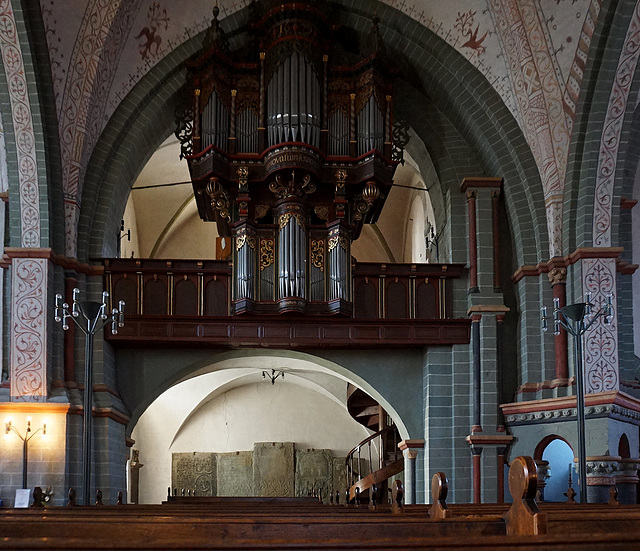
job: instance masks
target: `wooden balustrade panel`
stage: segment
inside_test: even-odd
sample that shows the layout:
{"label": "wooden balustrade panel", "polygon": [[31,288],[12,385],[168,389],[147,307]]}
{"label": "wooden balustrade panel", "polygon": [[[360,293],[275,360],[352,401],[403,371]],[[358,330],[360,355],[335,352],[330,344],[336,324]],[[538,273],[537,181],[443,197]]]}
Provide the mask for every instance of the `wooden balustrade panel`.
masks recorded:
{"label": "wooden balustrade panel", "polygon": [[143,291],[143,315],[164,315],[168,314],[168,308],[166,276],[162,276],[157,278],[150,278],[145,281]]}
{"label": "wooden balustrade panel", "polygon": [[229,316],[229,300],[228,279],[214,278],[210,278],[204,287],[204,315],[209,316]]}
{"label": "wooden balustrade panel", "polygon": [[197,284],[193,279],[186,275],[176,280],[174,287],[174,306],[173,311],[175,315],[182,316],[197,316],[199,312],[198,307],[198,291]]}
{"label": "wooden balustrade panel", "polygon": [[376,319],[379,317],[378,294],[378,281],[367,278],[357,279],[354,287],[355,317],[359,319]]}
{"label": "wooden balustrade panel", "polygon": [[405,319],[409,317],[408,307],[409,305],[409,291],[408,278],[397,278],[387,280],[385,291],[385,319]]}
{"label": "wooden balustrade panel", "polygon": [[109,289],[112,299],[112,304],[114,305],[118,304],[120,300],[125,300],[125,312],[128,314],[135,314],[139,313],[138,295],[137,274],[121,274],[113,280],[112,278],[112,288]]}
{"label": "wooden balustrade panel", "polygon": [[416,281],[416,304],[415,306],[416,318],[421,319],[431,319],[439,317],[440,307],[439,292],[437,287],[439,280],[430,280],[427,278]]}
{"label": "wooden balustrade panel", "polygon": [[106,336],[111,342],[131,345],[248,346],[296,347],[311,348],[321,346],[337,347],[416,346],[469,343],[470,319],[453,317],[451,279],[462,277],[465,267],[457,264],[405,264],[355,263],[352,271],[353,301],[338,305],[321,302],[308,302],[307,316],[293,320],[290,315],[282,314],[275,301],[254,301],[237,315],[230,315],[232,268],[228,261],[135,259],[105,259],[105,284],[114,302],[126,300],[125,325],[118,334]]}

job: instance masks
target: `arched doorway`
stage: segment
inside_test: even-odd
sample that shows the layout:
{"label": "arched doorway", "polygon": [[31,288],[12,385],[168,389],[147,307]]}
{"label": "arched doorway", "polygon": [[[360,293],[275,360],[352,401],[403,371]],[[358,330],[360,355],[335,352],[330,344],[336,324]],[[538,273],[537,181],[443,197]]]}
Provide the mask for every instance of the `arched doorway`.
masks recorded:
{"label": "arched doorway", "polygon": [[539,476],[544,477],[544,485],[541,491],[542,500],[548,502],[564,502],[568,499],[565,494],[570,484],[577,493],[577,480],[574,461],[574,452],[566,440],[559,436],[553,435],[542,440],[535,449],[534,458],[539,466]]}
{"label": "arched doorway", "polygon": [[[388,401],[362,378],[343,369],[339,372],[332,369],[333,364],[309,355],[284,351],[274,353],[245,351],[225,354],[201,368],[191,365],[189,375],[183,371],[175,377],[176,381],[152,400],[137,417],[131,434],[140,464],[139,481],[133,481],[139,488],[139,503],[158,503],[167,497],[167,487],[193,489],[185,481],[198,481],[193,485],[199,494],[222,495],[261,495],[260,461],[276,462],[279,467],[268,484],[279,484],[278,478],[290,482],[268,490],[288,495],[306,495],[307,490],[322,487],[325,497],[337,490],[344,494],[344,456],[372,432],[350,417],[346,407],[348,381],[365,389],[391,413],[404,439],[408,434],[406,425]],[[272,369],[285,375],[271,381],[268,376]]]}

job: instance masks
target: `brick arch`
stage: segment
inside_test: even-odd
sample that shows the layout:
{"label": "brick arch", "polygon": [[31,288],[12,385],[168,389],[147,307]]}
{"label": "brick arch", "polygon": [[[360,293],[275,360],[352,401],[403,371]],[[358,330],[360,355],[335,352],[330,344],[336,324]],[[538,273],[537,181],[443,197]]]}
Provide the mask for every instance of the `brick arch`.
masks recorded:
{"label": "brick arch", "polygon": [[567,444],[573,452],[573,448],[569,442],[564,438],[558,435],[553,434],[544,437],[537,445],[534,451],[533,456],[534,460],[542,460],[544,451],[551,442],[556,440],[560,440]]}
{"label": "brick arch", "polygon": [[[629,140],[639,81],[636,66],[639,52],[635,46],[640,36],[640,6],[629,0],[602,7],[591,43],[578,104],[570,149],[565,189],[564,210],[565,221],[563,235],[565,250],[570,253],[578,247],[615,246],[619,238],[616,231],[620,192],[624,186],[626,158],[638,146]],[[608,197],[607,204],[597,205],[602,196]],[[622,33],[610,33],[611,28],[624,29]],[[593,227],[596,223],[606,228],[604,232]]]}
{"label": "brick arch", "polygon": [[[505,178],[505,196],[514,239],[518,264],[534,264],[547,256],[548,244],[542,187],[533,156],[516,122],[484,76],[460,54],[433,33],[397,10],[376,1],[367,4],[364,13],[341,11],[342,21],[364,37],[370,32],[372,15],[378,10],[385,42],[401,62],[415,91],[413,105],[440,106],[437,110],[422,109],[413,126],[427,147],[435,166],[440,169],[449,188],[459,185],[461,175],[477,175],[478,166],[486,175],[498,175]],[[183,61],[200,49],[201,37],[196,37],[179,47],[157,64],[136,86],[122,102],[98,141],[87,171],[80,218],[78,256],[80,260],[111,254],[115,248],[114,238],[131,184],[153,151],[173,129],[173,106],[177,100],[176,94],[184,82]],[[464,143],[473,154],[452,155],[443,144],[445,135],[434,135],[430,121],[439,121],[443,132],[455,129],[450,135],[455,142]],[[249,10],[244,9],[234,15],[232,35],[245,23]],[[237,48],[246,37],[236,33],[232,41]],[[83,235],[90,236],[89,246],[84,245]],[[140,152],[134,160],[130,155],[131,151]]]}
{"label": "brick arch", "polygon": [[6,157],[10,199],[17,205],[9,210],[9,244],[14,247],[36,248],[49,246],[49,221],[45,159],[38,147],[44,142],[37,83],[32,62],[35,55],[26,36],[25,16],[19,3],[5,2],[0,13],[4,22],[0,37],[0,49],[2,53],[2,66],[0,70],[0,95],[8,108],[0,113],[6,148]]}

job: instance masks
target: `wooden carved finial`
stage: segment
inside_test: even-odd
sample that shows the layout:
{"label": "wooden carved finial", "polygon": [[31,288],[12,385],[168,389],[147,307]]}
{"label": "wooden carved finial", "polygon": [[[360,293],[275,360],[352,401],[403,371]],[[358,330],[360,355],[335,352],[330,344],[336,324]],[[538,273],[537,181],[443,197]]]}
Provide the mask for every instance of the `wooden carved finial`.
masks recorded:
{"label": "wooden carved finial", "polygon": [[70,507],[76,506],[76,491],[74,488],[70,488],[68,492],[68,501],[67,506]]}
{"label": "wooden carved finial", "polygon": [[396,480],[393,482],[392,495],[392,514],[399,514],[403,512],[403,505],[404,491],[402,483],[400,480]]}
{"label": "wooden carved finial", "polygon": [[370,498],[368,508],[374,511],[377,507],[377,498],[378,488],[375,484],[369,488]]}
{"label": "wooden carved finial", "polygon": [[576,494],[575,489],[574,491],[572,487],[569,487],[566,493],[563,494],[567,497],[566,503],[568,503],[575,504],[576,502],[575,498]]}
{"label": "wooden carved finial", "polygon": [[509,470],[509,487],[513,500],[512,506],[504,516],[506,523],[507,535],[532,535],[545,534],[547,530],[547,518],[545,513],[540,512],[535,499],[538,479],[536,466],[533,458],[526,456],[521,456],[514,459]]}
{"label": "wooden carved finial", "polygon": [[608,504],[611,505],[620,505],[620,503],[618,499],[618,490],[616,486],[611,486],[609,492],[609,499]]}
{"label": "wooden carved finial", "polygon": [[118,491],[117,496],[117,500],[116,505],[123,505],[123,493],[122,491]]}
{"label": "wooden carved finial", "polygon": [[33,492],[33,502],[31,506],[32,507],[44,507],[44,505],[43,501],[44,495],[42,490],[40,486],[35,486]]}
{"label": "wooden carved finial", "polygon": [[445,473],[439,472],[433,475],[431,487],[432,503],[429,513],[429,517],[433,519],[441,519],[450,518],[452,515],[446,503],[446,499],[448,492],[448,483]]}
{"label": "wooden carved finial", "polygon": [[102,499],[102,492],[99,488],[96,492],[96,498],[95,505],[100,506],[104,505],[103,504]]}

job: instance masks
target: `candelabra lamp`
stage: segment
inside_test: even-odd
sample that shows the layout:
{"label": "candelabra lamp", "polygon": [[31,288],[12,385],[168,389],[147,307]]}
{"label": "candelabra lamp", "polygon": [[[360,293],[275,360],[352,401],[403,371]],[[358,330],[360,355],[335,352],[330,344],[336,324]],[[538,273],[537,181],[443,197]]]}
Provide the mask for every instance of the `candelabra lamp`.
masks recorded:
{"label": "candelabra lamp", "polygon": [[102,293],[102,302],[79,300],[80,290],[74,287],[72,297],[71,310],[68,303],[62,302],[63,298],[61,294],[56,294],[55,301],[55,322],[62,322],[62,327],[65,331],[69,329],[70,318],[85,335],[85,353],[83,411],[82,469],[83,504],[88,506],[90,499],[92,425],[92,382],[93,360],[93,347],[94,335],[110,323],[112,334],[117,334],[118,328],[124,326],[124,313],[125,301],[119,301],[118,308],[113,308],[109,314],[107,303],[110,295],[106,291]]}
{"label": "candelabra lamp", "polygon": [[8,419],[5,424],[5,434],[8,434],[13,431],[23,442],[23,462],[22,485],[22,489],[27,489],[27,477],[28,455],[28,442],[37,434],[41,431],[43,435],[46,435],[46,423],[41,427],[33,431],[31,427],[31,417],[27,417],[27,427],[24,435],[23,436],[13,424],[11,419]]}
{"label": "candelabra lamp", "polygon": [[263,379],[269,378],[271,381],[272,385],[274,385],[276,380],[280,377],[284,378],[284,372],[282,371],[277,371],[274,369],[272,369],[270,374],[268,371],[263,371],[262,374]]}
{"label": "candelabra lamp", "polygon": [[[585,401],[583,359],[583,337],[586,331],[598,320],[603,317],[606,324],[610,324],[612,313],[612,295],[607,295],[605,303],[601,304],[597,312],[591,311],[595,305],[591,303],[591,293],[586,293],[585,302],[577,303],[560,308],[559,299],[555,298],[553,314],[554,334],[559,336],[561,327],[574,337],[575,349],[575,373],[576,383],[578,447],[579,487],[580,503],[587,503],[586,450],[585,427]],[[547,306],[543,306],[541,310],[542,330],[546,332],[548,328]]]}

